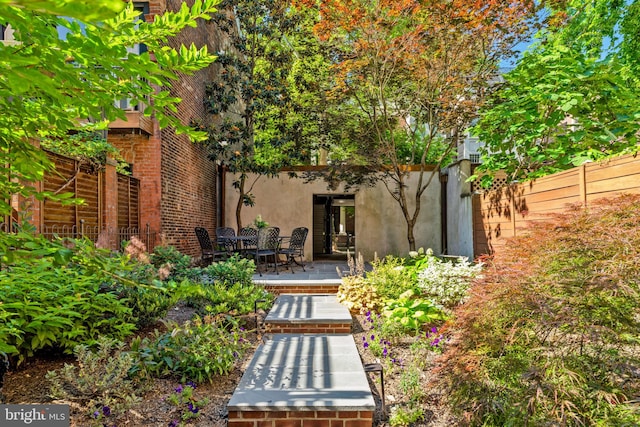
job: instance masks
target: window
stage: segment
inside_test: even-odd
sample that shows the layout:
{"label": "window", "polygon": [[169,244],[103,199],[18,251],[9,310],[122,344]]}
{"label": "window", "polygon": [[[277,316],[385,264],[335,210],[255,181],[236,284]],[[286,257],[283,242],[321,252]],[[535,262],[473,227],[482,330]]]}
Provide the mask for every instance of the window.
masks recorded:
{"label": "window", "polygon": [[[148,2],[134,2],[134,9],[142,14],[136,19],[141,20],[145,20],[147,15],[149,14],[149,6]],[[147,46],[143,44],[137,44],[132,47],[127,48],[128,52],[136,54],[140,54],[147,51]]]}
{"label": "window", "polygon": [[475,153],[471,153],[469,156],[469,158],[472,164],[473,163],[477,164],[481,163],[480,156],[480,154]]}

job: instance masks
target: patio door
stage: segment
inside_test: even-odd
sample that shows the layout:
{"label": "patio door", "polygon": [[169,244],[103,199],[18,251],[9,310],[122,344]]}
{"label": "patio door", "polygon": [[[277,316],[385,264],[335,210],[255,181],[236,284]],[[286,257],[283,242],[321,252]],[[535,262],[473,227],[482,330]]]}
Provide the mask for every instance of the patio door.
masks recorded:
{"label": "patio door", "polygon": [[329,194],[327,195],[314,195],[313,206],[313,243],[314,259],[346,259],[349,252],[352,256],[355,252],[355,198],[353,194]]}

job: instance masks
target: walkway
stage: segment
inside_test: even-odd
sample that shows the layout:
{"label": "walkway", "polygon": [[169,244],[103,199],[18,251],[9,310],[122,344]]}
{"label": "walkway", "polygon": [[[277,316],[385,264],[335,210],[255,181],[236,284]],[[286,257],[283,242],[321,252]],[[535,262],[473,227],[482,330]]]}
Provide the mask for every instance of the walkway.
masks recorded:
{"label": "walkway", "polygon": [[263,273],[261,277],[258,273],[253,275],[253,282],[264,285],[266,289],[277,294],[290,293],[308,293],[335,294],[341,281],[337,270],[344,271],[348,270],[346,261],[342,262],[338,261],[312,261],[305,265],[305,271],[299,266],[293,265],[293,274],[291,269],[279,269],[279,275],[272,270]]}
{"label": "walkway", "polygon": [[[375,402],[356,345],[350,331],[352,319],[347,309],[338,303],[334,295],[310,294],[281,294],[265,319],[266,338],[256,351],[228,405],[229,417],[229,427],[372,427]],[[346,267],[346,263],[326,262],[316,262],[306,275],[299,268],[294,275],[286,271],[278,275],[254,277],[255,282],[263,282],[267,288],[283,286],[316,289],[308,283],[323,281],[340,282],[335,266]]]}

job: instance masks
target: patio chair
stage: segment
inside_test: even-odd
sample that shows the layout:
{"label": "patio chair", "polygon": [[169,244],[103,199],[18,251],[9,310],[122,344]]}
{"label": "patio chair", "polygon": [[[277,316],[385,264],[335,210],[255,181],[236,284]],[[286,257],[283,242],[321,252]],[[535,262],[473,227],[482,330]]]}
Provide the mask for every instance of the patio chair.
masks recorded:
{"label": "patio chair", "polygon": [[257,239],[258,229],[251,227],[244,227],[239,231],[238,236],[243,238],[240,242],[242,246],[241,248],[237,248],[237,251],[246,256],[257,248]]}
{"label": "patio chair", "polygon": [[214,247],[211,240],[208,232],[205,228],[201,227],[195,227],[195,232],[199,242],[201,248],[202,254],[202,260],[210,263],[218,257],[227,257],[227,251],[218,250]]}
{"label": "patio chair", "polygon": [[276,274],[279,274],[278,269],[278,258],[280,241],[279,234],[279,227],[269,227],[258,230],[257,235],[257,244],[255,250],[248,252],[253,254],[256,265],[256,269],[261,277],[262,273],[260,270],[260,261],[263,257],[265,265],[268,263],[268,257],[273,257]]}
{"label": "patio chair", "polygon": [[[302,267],[303,271],[305,271],[304,260],[304,246],[308,232],[308,228],[304,227],[296,227],[292,232],[289,241],[288,247],[279,249],[279,253],[286,255],[287,266],[291,267],[291,271],[293,274],[293,268],[291,265],[292,262]],[[296,257],[300,258],[300,262],[296,261]]]}
{"label": "patio chair", "polygon": [[235,230],[230,227],[217,227],[216,230],[216,236],[218,245],[230,254],[236,250],[236,241],[233,239],[236,237]]}

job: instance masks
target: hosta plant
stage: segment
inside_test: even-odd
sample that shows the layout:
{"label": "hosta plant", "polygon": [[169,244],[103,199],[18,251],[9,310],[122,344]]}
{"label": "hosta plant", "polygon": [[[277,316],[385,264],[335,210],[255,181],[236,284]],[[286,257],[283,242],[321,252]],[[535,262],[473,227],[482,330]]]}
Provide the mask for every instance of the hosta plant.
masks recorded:
{"label": "hosta plant", "polygon": [[404,293],[397,299],[391,300],[387,302],[382,312],[387,321],[392,323],[396,323],[402,327],[405,331],[415,333],[419,331],[424,324],[444,321],[447,318],[444,312],[430,301],[420,298],[416,298],[415,291],[409,290]]}

